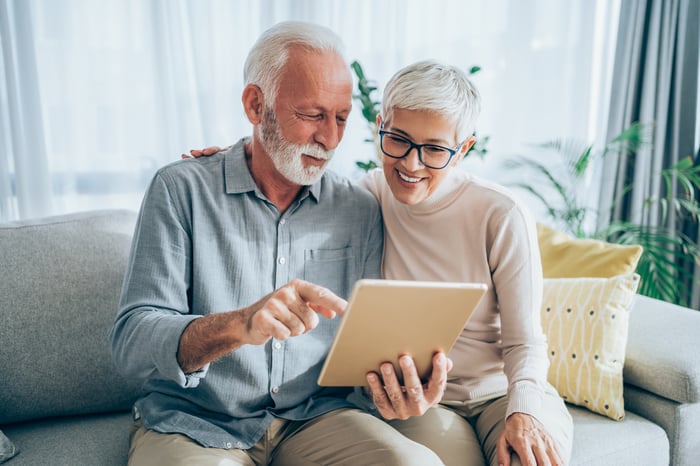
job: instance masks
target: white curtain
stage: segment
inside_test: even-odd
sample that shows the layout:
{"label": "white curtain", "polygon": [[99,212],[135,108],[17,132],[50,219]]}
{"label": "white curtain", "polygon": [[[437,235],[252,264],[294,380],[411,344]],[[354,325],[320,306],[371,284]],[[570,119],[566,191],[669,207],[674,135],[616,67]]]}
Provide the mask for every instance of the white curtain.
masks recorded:
{"label": "white curtain", "polygon": [[[399,67],[423,58],[438,58],[469,69],[474,64],[483,68],[474,78],[484,97],[484,109],[477,133],[490,136],[486,158],[465,161],[465,168],[501,181],[500,161],[523,150],[527,144],[557,137],[595,138],[605,126],[610,50],[614,49],[617,1],[503,0],[296,0],[0,0],[0,113],[0,221],[106,207],[138,209],[143,190],[156,169],[179,158],[181,152],[210,145],[228,145],[251,131],[240,107],[243,61],[252,43],[264,29],[283,19],[309,20],[329,26],[345,39],[349,60],[357,59],[380,88]],[[331,168],[353,177],[360,175],[354,161],[373,158],[372,147],[364,142],[369,132],[357,108]]]}

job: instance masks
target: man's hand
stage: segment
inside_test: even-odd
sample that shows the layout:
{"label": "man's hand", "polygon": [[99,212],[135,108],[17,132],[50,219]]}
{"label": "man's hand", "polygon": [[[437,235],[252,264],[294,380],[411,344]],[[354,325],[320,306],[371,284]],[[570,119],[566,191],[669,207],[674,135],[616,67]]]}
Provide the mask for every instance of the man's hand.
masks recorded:
{"label": "man's hand", "polygon": [[427,384],[422,384],[417,372],[413,359],[408,356],[402,356],[399,361],[405,385],[401,386],[395,374],[393,365],[389,363],[382,364],[380,368],[381,378],[375,373],[367,374],[368,391],[381,415],[386,419],[399,419],[404,420],[410,417],[423,415],[428,409],[441,401],[446,385],[448,372],[452,369],[453,363],[443,352],[437,352],[433,358],[433,369]]}
{"label": "man's hand", "polygon": [[198,158],[204,156],[210,156],[217,153],[221,151],[225,151],[231,148],[233,146],[228,146],[223,149],[217,146],[211,146],[200,150],[196,149],[190,150],[190,154],[181,154],[181,159],[194,158]]}
{"label": "man's hand", "polygon": [[208,315],[193,321],[187,326],[181,337],[177,357],[180,365],[184,372],[189,373],[197,370],[246,344],[259,345],[263,344],[271,338],[282,340],[309,332],[319,324],[319,314],[328,318],[333,318],[338,314],[343,315],[348,303],[326,288],[301,280],[294,280],[246,308],[239,310]]}
{"label": "man's hand", "polygon": [[246,317],[247,343],[252,344],[262,344],[271,338],[282,340],[309,332],[319,324],[319,314],[332,319],[338,314],[343,314],[348,302],[337,296],[326,288],[301,280],[293,280],[243,311]]}
{"label": "man's hand", "polygon": [[539,421],[530,415],[522,413],[513,413],[507,418],[503,432],[497,442],[497,452],[499,465],[510,466],[510,459],[512,450],[517,454],[523,466],[547,466],[551,465],[562,466],[564,463],[555,443]]}

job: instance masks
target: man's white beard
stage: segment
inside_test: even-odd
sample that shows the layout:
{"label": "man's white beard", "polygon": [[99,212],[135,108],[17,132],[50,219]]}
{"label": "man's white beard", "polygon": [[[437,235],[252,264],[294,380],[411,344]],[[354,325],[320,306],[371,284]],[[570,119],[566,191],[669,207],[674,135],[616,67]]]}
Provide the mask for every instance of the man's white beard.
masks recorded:
{"label": "man's white beard", "polygon": [[302,154],[330,161],[334,154],[334,150],[325,150],[320,145],[308,144],[301,145],[290,142],[284,138],[281,132],[273,110],[266,107],[264,113],[258,140],[265,149],[279,173],[291,182],[300,185],[310,185],[316,182],[323,174],[328,162],[321,166],[305,166],[302,161]]}

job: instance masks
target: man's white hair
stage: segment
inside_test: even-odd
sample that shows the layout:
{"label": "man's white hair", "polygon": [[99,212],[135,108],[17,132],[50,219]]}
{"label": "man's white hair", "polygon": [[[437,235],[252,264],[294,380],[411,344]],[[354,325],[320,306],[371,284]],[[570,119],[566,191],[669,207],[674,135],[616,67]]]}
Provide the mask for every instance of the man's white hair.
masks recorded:
{"label": "man's white hair", "polygon": [[271,107],[276,98],[279,87],[279,78],[289,56],[289,47],[300,47],[311,51],[328,52],[334,52],[345,59],[343,42],[337,34],[326,27],[311,23],[298,21],[285,21],[276,24],[264,32],[258,39],[248,54],[244,68],[244,85],[253,84],[259,86],[265,97],[266,106]]}

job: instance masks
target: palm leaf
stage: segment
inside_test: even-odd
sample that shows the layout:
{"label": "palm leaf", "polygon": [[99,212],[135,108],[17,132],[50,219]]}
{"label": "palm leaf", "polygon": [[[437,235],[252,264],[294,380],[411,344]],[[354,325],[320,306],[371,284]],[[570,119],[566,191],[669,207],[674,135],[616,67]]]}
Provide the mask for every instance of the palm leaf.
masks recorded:
{"label": "palm leaf", "polygon": [[[635,123],[624,130],[605,145],[602,151],[595,151],[593,145],[565,139],[554,139],[534,146],[541,151],[551,151],[558,155],[560,171],[536,160],[544,160],[541,156],[537,159],[518,158],[510,167],[526,169],[534,175],[525,182],[512,184],[531,193],[546,209],[547,215],[557,224],[564,224],[565,229],[578,237],[587,236],[583,226],[590,211],[579,200],[577,194],[582,187],[581,182],[594,160],[610,154],[625,155],[630,152],[633,158],[639,149],[649,144],[651,125]],[[640,293],[680,304],[686,304],[689,298],[686,284],[693,281],[693,264],[700,265],[700,248],[696,239],[688,237],[678,223],[672,226],[677,228],[653,227],[625,222],[615,222],[606,228],[596,232],[592,236],[612,243],[641,245],[644,249],[636,270],[641,275]],[[697,223],[700,213],[700,205],[697,192],[700,187],[700,168],[689,156],[660,173],[667,192],[663,197],[646,199],[643,204],[643,219],[653,206],[658,206],[665,222],[672,211],[677,213],[676,222],[683,221],[689,217]],[[627,184],[617,193],[613,208],[632,191],[633,184]]]}
{"label": "palm leaf", "polygon": [[535,171],[540,176],[544,177],[549,183],[552,188],[559,194],[563,201],[569,201],[570,199],[569,191],[559,182],[553,172],[543,164],[534,160],[523,157],[517,160],[506,161],[506,167],[513,169],[517,169],[528,168]]}
{"label": "palm leaf", "polygon": [[589,144],[573,139],[554,139],[540,144],[535,144],[534,147],[540,149],[556,153],[564,162],[567,169],[567,174],[576,178],[582,178],[586,172],[593,152],[593,146]]}
{"label": "palm leaf", "polygon": [[643,147],[649,144],[651,139],[650,132],[650,125],[634,122],[611,140],[606,146],[603,152],[604,155],[610,152],[616,152],[622,154],[632,152],[636,152]]}
{"label": "palm leaf", "polygon": [[687,291],[683,286],[684,281],[692,278],[692,273],[687,270],[685,265],[692,263],[700,264],[700,248],[684,234],[670,231],[666,228],[646,226],[622,222],[612,224],[604,230],[599,232],[599,236],[608,241],[620,244],[638,244],[644,249],[637,268],[637,273],[641,276],[640,293],[649,296],[686,305],[688,300]]}
{"label": "palm leaf", "polygon": [[593,146],[589,145],[583,152],[576,161],[574,165],[574,172],[576,176],[580,178],[584,176],[588,168],[591,157]]}

